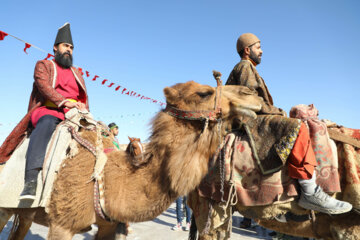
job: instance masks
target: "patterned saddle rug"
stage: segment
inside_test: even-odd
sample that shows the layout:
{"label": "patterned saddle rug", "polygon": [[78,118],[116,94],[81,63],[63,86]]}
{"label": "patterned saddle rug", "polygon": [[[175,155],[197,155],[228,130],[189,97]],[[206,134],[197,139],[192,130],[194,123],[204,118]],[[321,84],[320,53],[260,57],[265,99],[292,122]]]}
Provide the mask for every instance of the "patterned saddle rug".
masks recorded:
{"label": "patterned saddle rug", "polygon": [[[209,172],[199,187],[199,192],[200,196],[206,197],[220,203],[221,196],[227,196],[231,184],[235,187],[238,203],[243,206],[261,206],[292,201],[298,195],[297,186],[297,182],[288,176],[288,169],[286,164],[278,171],[266,175],[254,155],[254,147],[251,147],[251,140],[248,134],[244,131],[240,131],[235,133],[231,133],[225,137],[225,144],[217,157],[215,166]],[[317,119],[317,110],[312,106],[298,105],[292,109],[292,114],[301,119],[306,123],[310,131],[310,135],[317,162],[317,183],[327,192],[332,193],[341,192],[338,170],[338,160],[336,146],[334,142],[328,136],[326,124]],[[221,178],[225,178],[225,185],[220,182]],[[224,164],[224,169],[220,166]],[[311,122],[309,117],[311,114]],[[266,131],[266,128],[261,129]],[[307,116],[306,120],[304,116]]]}
{"label": "patterned saddle rug", "polygon": [[61,165],[61,163],[65,158],[75,154],[76,150],[76,145],[69,131],[69,127],[74,128],[77,132],[81,124],[82,120],[85,119],[87,123],[97,124],[89,112],[80,112],[75,109],[71,109],[66,115],[66,120],[60,123],[55,130],[47,147],[43,168],[39,175],[35,200],[18,200],[24,186],[24,179],[26,158],[25,158],[29,142],[29,137],[22,142],[14,152],[9,160],[8,160],[0,173],[0,207],[11,208],[23,208],[46,207],[50,199],[53,184],[56,178],[57,173]]}

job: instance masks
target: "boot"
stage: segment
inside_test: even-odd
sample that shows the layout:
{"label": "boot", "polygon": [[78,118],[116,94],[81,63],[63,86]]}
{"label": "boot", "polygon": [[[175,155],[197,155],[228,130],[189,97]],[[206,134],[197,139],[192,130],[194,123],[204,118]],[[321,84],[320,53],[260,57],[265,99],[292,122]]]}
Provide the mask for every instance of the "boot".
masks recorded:
{"label": "boot", "polygon": [[25,182],[24,188],[21,194],[19,199],[22,200],[26,199],[30,200],[34,200],[36,195],[37,180],[33,180],[31,181]]}
{"label": "boot", "polygon": [[25,173],[25,181],[24,188],[21,194],[19,199],[21,200],[23,199],[34,200],[36,195],[37,179],[39,173],[39,169],[33,169],[29,170],[26,170]]}

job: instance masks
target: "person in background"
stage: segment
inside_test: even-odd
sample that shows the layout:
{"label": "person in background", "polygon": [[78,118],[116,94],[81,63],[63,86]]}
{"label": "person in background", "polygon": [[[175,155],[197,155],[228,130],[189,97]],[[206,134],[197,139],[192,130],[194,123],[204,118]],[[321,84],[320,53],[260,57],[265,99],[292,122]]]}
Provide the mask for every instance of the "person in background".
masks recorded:
{"label": "person in background", "polygon": [[173,229],[171,230],[177,231],[182,230],[182,220],[184,216],[183,217],[182,204],[185,209],[186,213],[186,222],[185,231],[189,231],[190,230],[191,214],[191,210],[187,204],[186,202],[187,200],[187,196],[182,196],[184,197],[179,197],[176,201],[176,210],[177,224],[171,228]]}
{"label": "person in background", "polygon": [[118,140],[116,136],[117,136],[119,132],[118,127],[116,124],[116,123],[113,122],[108,125],[108,126],[110,134],[110,136],[113,140],[113,144],[118,148],[116,149],[120,149],[120,146]]}

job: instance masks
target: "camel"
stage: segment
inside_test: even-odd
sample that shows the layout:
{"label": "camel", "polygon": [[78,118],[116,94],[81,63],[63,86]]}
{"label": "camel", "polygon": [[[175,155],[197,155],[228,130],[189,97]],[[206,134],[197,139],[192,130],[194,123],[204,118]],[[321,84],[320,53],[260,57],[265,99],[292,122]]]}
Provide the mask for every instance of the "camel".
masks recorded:
{"label": "camel", "polygon": [[[9,236],[8,240],[15,239],[20,240],[24,239],[26,235],[32,224],[31,219],[22,217],[23,216],[16,215],[14,222],[14,226]],[[142,155],[145,148],[141,142],[140,138],[128,137],[130,142],[127,146],[125,151],[135,158],[133,164],[137,166],[141,164],[141,160],[143,161]],[[114,234],[116,240],[120,240],[125,239],[129,231],[129,223],[123,223],[119,222],[117,226],[114,233],[111,232],[115,229],[109,229],[110,232],[107,234]],[[0,209],[0,219],[3,224],[0,224],[3,228],[13,214],[13,212],[4,209]],[[114,150],[112,143],[113,139],[109,138],[110,141],[105,141],[105,148],[111,151]],[[85,232],[91,229],[91,227],[86,228],[79,232]],[[0,174],[2,169],[5,165],[0,165]],[[105,134],[106,137],[110,134]]]}
{"label": "camel", "polygon": [[[72,239],[73,235],[95,223],[100,227],[95,239],[114,239],[114,234],[117,222],[137,222],[151,220],[166,210],[178,196],[186,195],[197,186],[208,171],[208,163],[220,143],[227,126],[231,125],[231,121],[240,115],[256,116],[255,112],[261,109],[261,100],[255,92],[245,87],[237,86],[223,86],[215,88],[191,81],[164,88],[164,92],[167,103],[167,108],[156,115],[152,122],[152,133],[144,155],[145,162],[139,167],[132,165],[134,157],[124,151],[112,151],[107,156],[107,161],[104,168],[105,202],[104,208],[107,216],[116,223],[105,221],[96,214],[93,203],[94,199],[94,183],[91,179],[95,163],[95,158],[93,154],[80,145],[78,154],[72,158],[64,159],[53,187],[48,214],[43,208],[27,209],[3,209],[3,211],[17,214],[22,218],[28,218],[44,225],[49,226],[48,239],[53,240],[61,239],[65,240]],[[92,143],[96,142],[96,133],[89,131],[85,131],[80,135]],[[4,227],[1,221],[0,230]]]}
{"label": "camel", "polygon": [[[231,215],[233,210],[239,211],[243,216],[254,219],[258,224],[266,228],[282,233],[294,236],[330,240],[353,240],[360,239],[360,218],[359,211],[360,197],[359,184],[360,175],[358,168],[360,161],[360,148],[340,141],[335,140],[339,158],[338,169],[340,177],[342,192],[334,195],[334,197],[350,202],[354,206],[353,211],[345,214],[335,215],[329,215],[321,213],[317,213],[303,209],[296,204],[297,199],[289,202],[264,206],[255,206],[247,207],[238,203],[233,205],[215,202],[203,196],[200,196],[198,191],[193,191],[189,194],[188,203],[194,212],[192,222],[192,227],[189,234],[189,239],[193,240],[197,238],[197,234],[199,240],[221,239],[230,239]],[[343,133],[349,136],[360,138],[360,130],[348,129],[344,128]],[[280,214],[284,214],[288,212],[292,213],[285,222],[276,220]],[[356,143],[360,144],[360,141]]]}

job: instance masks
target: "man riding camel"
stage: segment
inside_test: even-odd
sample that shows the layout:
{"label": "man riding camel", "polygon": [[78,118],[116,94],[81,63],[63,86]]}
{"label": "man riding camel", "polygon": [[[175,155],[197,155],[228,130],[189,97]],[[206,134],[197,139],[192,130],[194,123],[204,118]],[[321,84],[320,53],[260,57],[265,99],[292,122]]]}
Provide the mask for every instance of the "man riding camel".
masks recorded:
{"label": "man riding camel", "polygon": [[[301,195],[298,203],[301,207],[325,213],[338,214],[350,211],[353,208],[351,204],[331,197],[322,190],[316,183],[316,176],[315,172],[316,162],[315,154],[312,148],[309,135],[308,130],[304,123],[301,123],[300,127],[297,133],[296,138],[290,153],[285,160],[288,167],[289,176],[294,179],[297,179],[301,189]],[[245,33],[240,36],[237,41],[237,51],[241,58],[240,62],[236,64],[229,76],[226,85],[241,85],[246,86],[257,91],[258,95],[263,98],[263,105],[261,110],[257,115],[267,115],[267,119],[271,115],[279,117],[273,117],[279,119],[284,123],[294,124],[295,119],[286,118],[286,114],[282,109],[278,108],[273,105],[273,100],[265,83],[256,70],[256,66],[261,63],[262,52],[260,41],[253,33]]]}
{"label": "man riding camel", "polygon": [[29,104],[28,111],[26,115],[9,135],[0,148],[0,163],[8,160],[15,149],[25,136],[31,134],[28,149],[26,155],[25,184],[19,199],[35,199],[37,182],[38,175],[43,166],[47,146],[55,129],[59,123],[65,119],[65,114],[69,109],[76,108],[80,110],[89,110],[87,93],[84,80],[82,76],[72,64],[73,43],[70,28],[70,24],[66,22],[58,31],[53,48],[55,56],[55,60],[41,60],[36,63],[34,74],[34,82]]}

